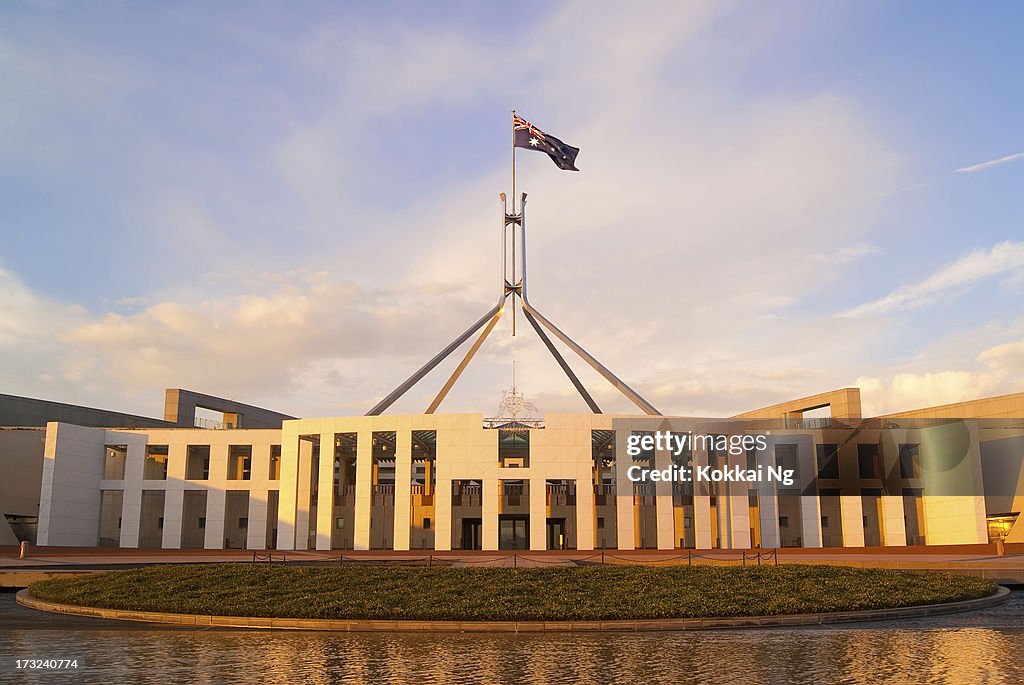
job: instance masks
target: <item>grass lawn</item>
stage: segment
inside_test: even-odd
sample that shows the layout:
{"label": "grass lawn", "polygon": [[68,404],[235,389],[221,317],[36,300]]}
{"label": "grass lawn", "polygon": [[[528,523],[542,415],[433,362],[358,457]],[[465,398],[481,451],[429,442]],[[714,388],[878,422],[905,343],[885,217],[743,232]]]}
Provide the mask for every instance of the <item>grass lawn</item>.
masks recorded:
{"label": "grass lawn", "polygon": [[598,566],[531,569],[485,568],[362,567],[321,568],[238,564],[160,566],[36,582],[29,589],[35,597],[60,603],[107,608],[209,615],[335,619],[494,620],[602,620],[794,614],[899,607],[980,598],[996,591],[990,581],[950,573],[792,564],[756,567],[695,567]]}

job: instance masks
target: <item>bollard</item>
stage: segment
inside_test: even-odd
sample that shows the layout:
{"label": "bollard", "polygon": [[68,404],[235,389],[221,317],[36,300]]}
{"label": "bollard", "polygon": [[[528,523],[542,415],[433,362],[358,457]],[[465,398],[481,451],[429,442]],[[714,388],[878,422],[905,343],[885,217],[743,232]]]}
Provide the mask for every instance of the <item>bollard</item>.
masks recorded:
{"label": "bollard", "polygon": [[20,550],[19,559],[25,559],[26,555],[27,545],[27,541],[21,541],[20,546]]}

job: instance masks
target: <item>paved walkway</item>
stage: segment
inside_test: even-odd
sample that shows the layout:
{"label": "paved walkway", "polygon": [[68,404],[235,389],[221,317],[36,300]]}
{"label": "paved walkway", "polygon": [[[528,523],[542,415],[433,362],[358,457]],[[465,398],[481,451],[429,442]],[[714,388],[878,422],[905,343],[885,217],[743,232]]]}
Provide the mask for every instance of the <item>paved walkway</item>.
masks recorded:
{"label": "paved walkway", "polygon": [[239,562],[267,562],[269,556],[273,562],[285,561],[289,564],[312,565],[373,563],[400,564],[448,564],[468,567],[493,566],[543,567],[584,563],[701,564],[739,565],[744,564],[774,564],[777,556],[778,563],[823,563],[864,567],[940,569],[974,574],[1015,583],[1024,583],[1024,544],[1007,545],[1006,555],[997,556],[993,545],[974,545],[930,547],[813,549],[745,550],[531,551],[361,551],[343,550],[321,551],[179,550],[147,550],[47,547],[29,547],[25,560],[18,558],[18,547],[0,547],[0,573],[35,571],[52,572],[109,569],[157,564]]}

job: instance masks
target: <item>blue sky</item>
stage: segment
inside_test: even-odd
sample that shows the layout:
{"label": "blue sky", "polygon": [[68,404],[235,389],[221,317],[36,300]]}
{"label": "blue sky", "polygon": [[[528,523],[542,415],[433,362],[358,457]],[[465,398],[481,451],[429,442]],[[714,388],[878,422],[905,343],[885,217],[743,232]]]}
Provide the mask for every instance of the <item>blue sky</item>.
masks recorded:
{"label": "blue sky", "polygon": [[[404,3],[67,3],[11,2],[0,8],[0,350],[0,391],[158,414],[162,387],[184,386],[309,416],[355,413],[365,409],[482,312],[494,299],[497,192],[508,190],[509,108],[581,149],[578,174],[561,173],[542,155],[519,154],[519,188],[530,193],[531,293],[536,305],[667,413],[724,414],[845,385],[861,385],[869,412],[1020,391],[1024,364],[1024,156],[1019,68],[1024,56],[1014,33],[1024,19],[1019,3],[738,3],[562,4]],[[490,413],[518,358],[522,388],[543,411],[584,409],[532,335],[507,336],[487,346],[446,407]],[[421,411],[448,369],[441,369],[398,410]],[[631,409],[580,368],[609,410]]]}

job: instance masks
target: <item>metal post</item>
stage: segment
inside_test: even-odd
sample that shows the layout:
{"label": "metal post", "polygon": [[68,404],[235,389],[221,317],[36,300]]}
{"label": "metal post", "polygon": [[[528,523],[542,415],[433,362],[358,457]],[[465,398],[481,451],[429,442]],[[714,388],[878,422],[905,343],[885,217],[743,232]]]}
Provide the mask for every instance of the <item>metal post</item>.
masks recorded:
{"label": "metal post", "polygon": [[[512,137],[511,156],[512,186],[511,190],[512,206],[512,215],[516,215],[516,181],[515,158],[515,117],[516,113],[514,109],[512,111]],[[516,222],[511,223],[512,231],[512,271],[511,278],[512,286],[516,284]],[[514,337],[516,333],[516,310],[515,297],[513,297],[512,304],[512,336]]]}

